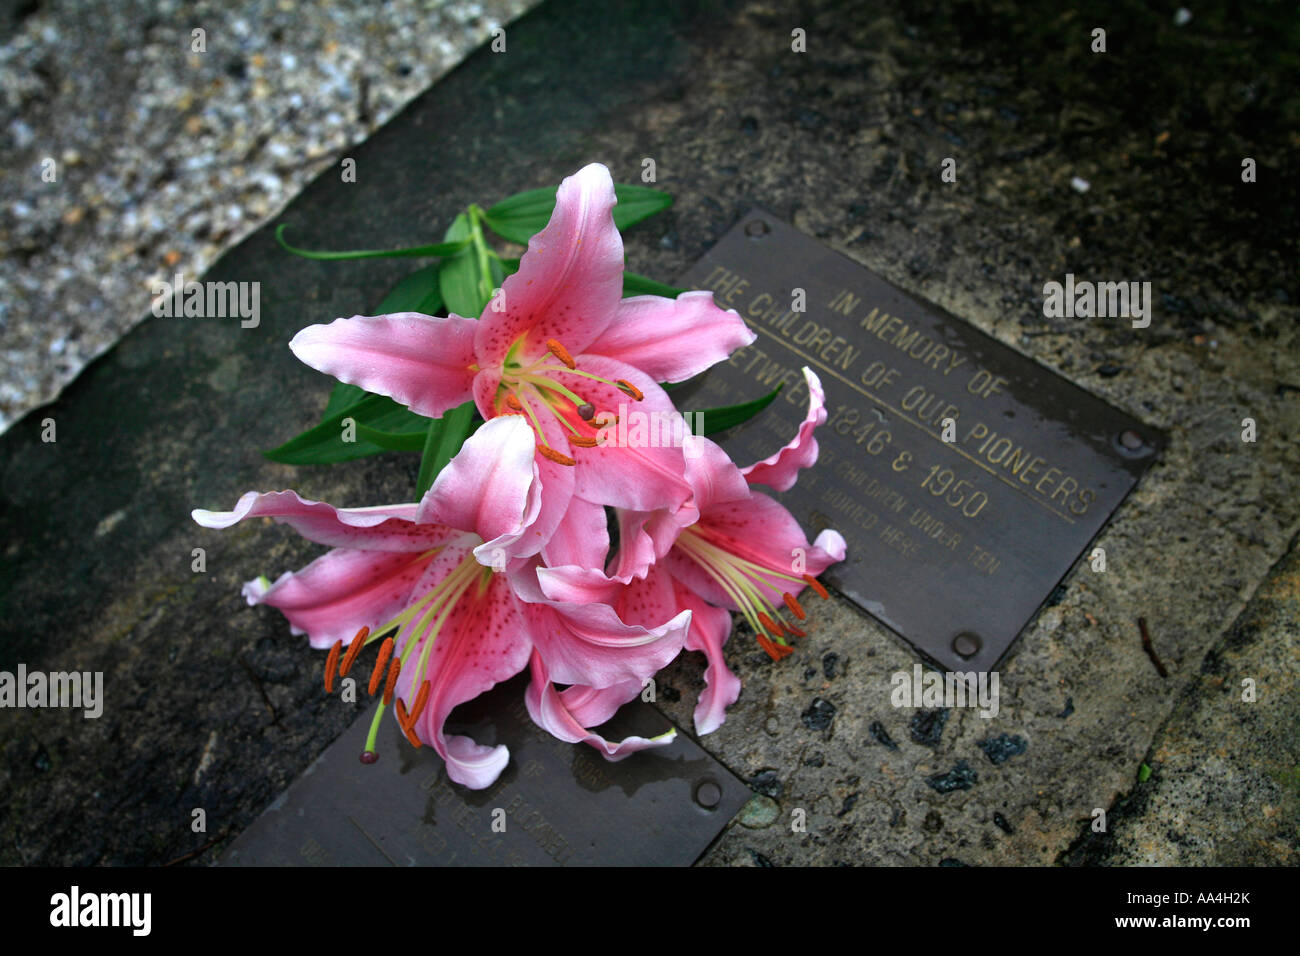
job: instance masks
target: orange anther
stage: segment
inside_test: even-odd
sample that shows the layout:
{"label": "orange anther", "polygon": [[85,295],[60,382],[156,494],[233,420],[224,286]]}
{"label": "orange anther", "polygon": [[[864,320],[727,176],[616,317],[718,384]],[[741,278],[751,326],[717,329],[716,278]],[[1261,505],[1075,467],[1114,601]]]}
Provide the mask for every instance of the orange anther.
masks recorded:
{"label": "orange anther", "polygon": [[616,380],[616,386],[622,391],[629,395],[637,401],[644,400],[644,394],[635,386],[625,380]]}
{"label": "orange anther", "polygon": [[777,622],[763,612],[759,612],[757,618],[760,624],[770,633],[774,636],[780,636],[785,633],[784,628]]}
{"label": "orange anther", "polygon": [[595,447],[599,444],[597,440],[594,436],[570,436],[569,441],[571,445],[575,445],[581,447]]}
{"label": "orange anther", "polygon": [[342,640],[338,639],[334,644],[329,652],[325,666],[324,679],[324,683],[327,693],[332,693],[334,678],[342,646]]}
{"label": "orange anther", "polygon": [[426,679],[422,684],[417,695],[408,721],[408,726],[413,728],[416,722],[419,718],[427,702],[431,689],[431,685],[430,681]]}
{"label": "orange anther", "polygon": [[825,587],[814,577],[808,574],[804,574],[803,579],[819,596],[825,599],[829,598],[829,594]]}
{"label": "orange anther", "polygon": [[384,670],[394,649],[394,641],[390,636],[384,642],[381,648],[370,678],[368,692],[372,697],[376,692],[384,674]]}
{"label": "orange anther", "polygon": [[762,648],[769,656],[773,661],[779,661],[781,657],[776,645],[769,639],[764,634],[760,633],[757,637],[758,642]]}
{"label": "orange anther", "polygon": [[357,656],[365,645],[369,632],[369,627],[363,626],[354,637],[345,654],[339,672],[341,677],[347,676]]}
{"label": "orange anther", "polygon": [[555,450],[547,446],[539,446],[537,450],[546,458],[559,464],[569,466],[576,466],[576,460]]}
{"label": "orange anther", "polygon": [[506,398],[506,404],[512,409],[516,411],[522,411],[522,406],[517,397],[512,393],[507,393]]}
{"label": "orange anther", "polygon": [[786,628],[789,633],[796,637],[802,638],[807,636],[805,632],[792,624],[785,624]]}
{"label": "orange anther", "polygon": [[800,620],[806,619],[806,614],[804,610],[793,595],[786,591],[782,596],[786,605],[796,617]]}
{"label": "orange anther", "polygon": [[576,363],[570,354],[561,343],[554,339],[547,339],[547,348],[564,364],[571,370],[576,369]]}
{"label": "orange anther", "polygon": [[395,686],[400,672],[401,664],[401,659],[395,657],[392,661],[390,665],[384,691],[383,702],[385,706],[391,703]]}

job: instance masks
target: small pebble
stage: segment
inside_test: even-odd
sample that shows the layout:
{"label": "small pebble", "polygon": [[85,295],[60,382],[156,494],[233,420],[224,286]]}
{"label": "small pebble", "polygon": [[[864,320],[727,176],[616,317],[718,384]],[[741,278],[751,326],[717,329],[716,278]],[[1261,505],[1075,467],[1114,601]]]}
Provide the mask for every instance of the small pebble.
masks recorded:
{"label": "small pebble", "polygon": [[755,795],[741,810],[739,816],[739,822],[744,826],[751,829],[761,829],[771,826],[779,816],[780,810],[776,801],[766,795]]}

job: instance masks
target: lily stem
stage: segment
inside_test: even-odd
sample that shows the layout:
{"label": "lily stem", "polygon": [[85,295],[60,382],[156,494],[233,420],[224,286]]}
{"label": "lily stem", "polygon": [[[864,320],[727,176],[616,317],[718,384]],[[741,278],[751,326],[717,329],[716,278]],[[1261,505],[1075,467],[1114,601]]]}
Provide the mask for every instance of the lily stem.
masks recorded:
{"label": "lily stem", "polygon": [[477,204],[470,204],[468,209],[472,243],[478,260],[479,270],[479,291],[482,308],[486,308],[492,294],[492,275],[489,263],[489,256],[496,256],[495,252],[488,246],[484,237],[482,226],[485,219],[485,212]]}

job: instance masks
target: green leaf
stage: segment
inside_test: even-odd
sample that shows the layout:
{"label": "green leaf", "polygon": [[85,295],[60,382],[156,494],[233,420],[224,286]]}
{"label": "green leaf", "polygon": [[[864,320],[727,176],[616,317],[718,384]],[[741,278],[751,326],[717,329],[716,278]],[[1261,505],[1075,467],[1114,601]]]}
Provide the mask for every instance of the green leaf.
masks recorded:
{"label": "green leaf", "polygon": [[458,240],[464,236],[467,248],[442,263],[439,276],[439,284],[441,295],[449,311],[464,317],[477,318],[482,310],[479,291],[479,265],[474,250],[469,247],[471,227],[467,214],[462,213],[457,216],[446,235],[447,240]]}
{"label": "green leaf", "polygon": [[500,202],[486,210],[485,216],[488,227],[505,239],[526,245],[531,236],[545,227],[554,209],[557,187],[545,187],[520,193]]}
{"label": "green leaf", "polygon": [[288,224],[282,223],[277,227],[275,235],[277,242],[287,251],[300,257],[317,260],[339,260],[390,257],[444,257],[453,255],[461,251],[469,244],[467,239],[463,241],[451,241],[440,244],[429,245],[392,250],[366,250],[333,252],[305,250],[289,245],[281,234]]}
{"label": "green leaf", "polygon": [[389,432],[377,430],[357,421],[356,426],[356,433],[359,438],[376,445],[385,450],[412,451],[421,451],[425,445],[428,427],[423,428],[417,431],[401,432]]}
{"label": "green leaf", "polygon": [[1138,779],[1139,783],[1145,783],[1150,777],[1152,773],[1152,768],[1143,762],[1140,766],[1138,774]]}
{"label": "green leaf", "polygon": [[748,402],[705,410],[698,414],[702,415],[701,430],[703,435],[710,435],[750,420],[774,401],[784,385],[779,385],[765,396]]}
{"label": "green leaf", "polygon": [[446,465],[459,451],[464,442],[472,432],[476,410],[474,402],[470,401],[449,411],[441,418],[431,423],[428,430],[417,480],[417,498],[422,498],[437,476]]}
{"label": "green leaf", "polygon": [[[416,312],[428,315],[437,315],[442,309],[443,302],[439,290],[439,265],[435,263],[421,268],[407,275],[393,287],[375,309],[374,315],[382,315],[400,312]],[[321,419],[327,419],[361,401],[368,393],[360,387],[344,383],[337,383],[334,388]]]}
{"label": "green leaf", "polygon": [[[557,187],[546,187],[516,194],[486,210],[486,223],[496,233],[507,240],[526,245],[531,236],[546,226],[554,210]],[[618,202],[613,211],[614,224],[621,231],[671,206],[674,199],[668,193],[642,186],[615,184],[615,190]]]}
{"label": "green leaf", "polygon": [[642,186],[616,184],[615,189],[619,203],[614,208],[613,215],[617,228],[622,231],[639,222],[670,207],[674,198],[668,193]]}
{"label": "green leaf", "polygon": [[674,298],[686,291],[686,290],[661,283],[647,277],[632,273],[625,270],[623,274],[623,297],[646,294],[650,294]]}
{"label": "green leaf", "polygon": [[392,288],[377,307],[374,314],[381,315],[399,312],[417,312],[428,315],[436,315],[441,309],[443,301],[439,288],[440,264],[430,264],[405,276]]}
{"label": "green leaf", "polygon": [[[261,453],[268,459],[287,464],[327,464],[361,458],[387,450],[384,446],[365,439],[360,432],[363,425],[379,434],[404,434],[428,428],[429,419],[412,412],[385,396],[367,395],[359,401],[330,415],[319,424],[276,448]],[[357,440],[349,442],[343,440],[345,418],[352,418],[357,426]]]}
{"label": "green leaf", "polygon": [[354,385],[338,382],[333,389],[326,407],[322,415],[322,422],[336,415],[355,405],[369,394],[364,389]]}

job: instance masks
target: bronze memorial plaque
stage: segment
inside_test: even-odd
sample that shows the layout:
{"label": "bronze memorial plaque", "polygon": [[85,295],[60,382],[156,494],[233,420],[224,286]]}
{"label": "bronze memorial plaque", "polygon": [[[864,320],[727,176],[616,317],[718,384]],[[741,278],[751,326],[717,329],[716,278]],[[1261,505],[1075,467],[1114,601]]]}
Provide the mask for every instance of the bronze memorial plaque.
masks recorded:
{"label": "bronze memorial plaque", "polygon": [[[391,719],[385,718],[378,742],[379,761],[369,766],[360,762],[371,714],[359,717],[222,855],[221,865],[472,865],[689,865],[701,854],[751,795],[749,789],[683,733],[665,747],[638,752],[619,762],[608,762],[588,745],[564,743],[532,724],[523,701],[528,679],[522,674],[455,710],[446,732],[463,733],[486,745],[507,744],[511,762],[493,786],[476,792],[450,782],[441,759],[430,748],[412,749]],[[606,728],[607,739],[662,734],[673,725],[654,708],[638,700],[624,706]]]}
{"label": "bronze memorial plaque", "polygon": [[739,465],[769,456],[793,436],[809,402],[800,367],[811,366],[826,389],[828,420],[817,432],[822,457],[789,492],[777,496],[809,528],[835,527],[848,541],[848,559],[825,574],[826,580],[946,670],[991,670],[1162,449],[1164,436],[937,307],[920,301],[771,216],[757,209],[746,216],[678,282],[687,289],[711,289],[719,306],[735,309],[758,335],[757,341],[673,395],[680,408],[691,410],[749,401],[784,383],[781,396],[758,417],[718,437]]}

